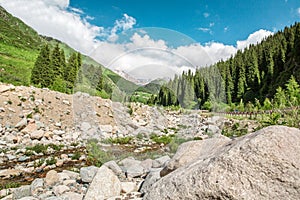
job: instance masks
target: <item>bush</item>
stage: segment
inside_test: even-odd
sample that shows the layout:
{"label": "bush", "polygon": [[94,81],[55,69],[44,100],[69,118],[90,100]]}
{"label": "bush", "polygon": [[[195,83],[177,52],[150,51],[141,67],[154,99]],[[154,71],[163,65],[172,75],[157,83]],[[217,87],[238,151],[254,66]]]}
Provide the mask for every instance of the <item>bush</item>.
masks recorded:
{"label": "bush", "polygon": [[55,157],[51,157],[48,159],[46,159],[46,165],[52,165],[56,164],[57,161]]}
{"label": "bush", "polygon": [[168,144],[172,141],[172,137],[174,137],[174,135],[167,135],[159,136],[153,133],[153,134],[150,135],[150,139],[155,142],[159,144],[164,144],[164,145]]}
{"label": "bush", "polygon": [[105,163],[111,160],[114,160],[114,156],[109,152],[107,152],[101,149],[95,140],[92,140],[88,142],[87,147],[87,151],[88,155],[87,160],[89,164],[94,165],[98,167],[99,167]]}
{"label": "bush", "polygon": [[133,137],[129,136],[125,137],[110,138],[106,139],[101,142],[107,143],[114,144],[128,144],[132,141]]}
{"label": "bush", "polygon": [[37,144],[37,145],[30,147],[26,147],[26,150],[29,151],[33,151],[37,153],[44,153],[44,155],[47,151],[48,147],[48,145],[41,144]]}
{"label": "bush", "polygon": [[80,156],[81,158],[81,153],[77,151],[77,152],[74,153],[71,158],[73,160],[79,160]]}

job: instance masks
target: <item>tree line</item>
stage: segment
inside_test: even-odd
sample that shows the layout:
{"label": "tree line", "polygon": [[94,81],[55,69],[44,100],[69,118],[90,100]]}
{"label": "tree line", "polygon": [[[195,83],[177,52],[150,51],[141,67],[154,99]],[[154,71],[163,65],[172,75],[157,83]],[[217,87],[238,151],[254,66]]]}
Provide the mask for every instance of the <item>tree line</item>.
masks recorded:
{"label": "tree line", "polygon": [[81,55],[79,52],[73,52],[67,60],[63,49],[62,50],[57,43],[54,48],[50,49],[49,45],[45,44],[41,49],[39,54],[36,60],[33,68],[31,74],[31,83],[39,87],[46,87],[58,91],[66,93],[72,93],[77,77],[80,68],[82,64]]}
{"label": "tree line", "polygon": [[257,103],[264,104],[265,101],[270,101],[278,99],[278,95],[283,95],[283,91],[289,91],[288,87],[293,82],[295,86],[300,81],[300,22],[295,24],[264,39],[260,44],[252,45],[242,50],[238,50],[236,54],[225,61],[222,60],[211,66],[198,68],[195,72],[184,72],[161,87],[158,95],[151,98],[148,103],[152,104],[155,103],[166,106],[175,105],[180,105],[186,108],[196,108],[209,109],[215,104],[220,107],[221,104],[225,102],[233,108],[241,104],[245,105],[249,103],[249,105]]}

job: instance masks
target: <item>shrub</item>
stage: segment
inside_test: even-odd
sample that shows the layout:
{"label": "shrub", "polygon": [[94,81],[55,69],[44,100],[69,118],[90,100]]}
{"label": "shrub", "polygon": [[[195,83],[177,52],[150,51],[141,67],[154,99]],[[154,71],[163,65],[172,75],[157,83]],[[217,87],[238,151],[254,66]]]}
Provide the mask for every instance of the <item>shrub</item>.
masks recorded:
{"label": "shrub", "polygon": [[77,151],[77,152],[74,153],[71,158],[73,160],[79,160],[80,156],[81,158],[81,153]]}
{"label": "shrub", "polygon": [[26,147],[26,150],[30,151],[29,150],[33,151],[37,153],[44,153],[44,155],[47,151],[48,147],[48,145],[41,144],[37,144],[37,145],[30,147]]}
{"label": "shrub", "polygon": [[172,137],[174,137],[174,135],[167,135],[159,136],[153,133],[153,134],[150,135],[150,139],[155,142],[159,144],[165,144],[165,145],[170,143],[172,141]]}
{"label": "shrub", "polygon": [[51,157],[48,159],[46,159],[46,165],[52,165],[56,164],[57,161],[55,157]]}
{"label": "shrub", "polygon": [[94,165],[98,167],[99,167],[103,164],[111,160],[114,160],[114,156],[109,152],[102,150],[97,143],[98,142],[94,140],[90,140],[87,145],[87,149],[88,155],[87,160],[89,164]]}
{"label": "shrub", "polygon": [[128,144],[132,141],[133,137],[129,136],[125,137],[121,137],[113,138],[109,138],[105,140],[103,140],[104,143],[119,144]]}

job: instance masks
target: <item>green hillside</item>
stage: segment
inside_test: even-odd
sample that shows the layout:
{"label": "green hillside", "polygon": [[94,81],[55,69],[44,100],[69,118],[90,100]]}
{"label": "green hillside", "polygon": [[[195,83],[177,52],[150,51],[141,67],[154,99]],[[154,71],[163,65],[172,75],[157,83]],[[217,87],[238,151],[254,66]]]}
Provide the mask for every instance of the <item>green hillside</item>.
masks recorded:
{"label": "green hillside", "polygon": [[[67,59],[70,55],[76,51],[64,43],[50,37],[41,36],[34,30],[17,18],[13,16],[0,6],[0,82],[11,83],[15,85],[30,85],[30,78],[32,69],[41,49],[44,44],[48,44],[52,49],[58,43],[60,48],[64,51]],[[82,80],[77,83],[75,91],[81,91],[90,93],[94,95],[99,95],[106,98],[110,98],[114,95],[119,98],[124,99],[128,95],[132,94],[139,86],[127,80],[110,70],[105,68],[90,57],[82,55],[82,75]],[[103,89],[99,90],[95,89],[100,78],[102,78],[103,83]]]}

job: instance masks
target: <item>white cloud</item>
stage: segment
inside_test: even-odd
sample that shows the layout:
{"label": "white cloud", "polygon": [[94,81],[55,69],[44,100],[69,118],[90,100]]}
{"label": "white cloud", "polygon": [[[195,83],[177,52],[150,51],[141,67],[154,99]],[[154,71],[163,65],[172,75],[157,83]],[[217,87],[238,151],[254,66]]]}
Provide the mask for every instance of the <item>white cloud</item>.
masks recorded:
{"label": "white cloud", "polygon": [[210,32],[212,30],[209,28],[201,27],[197,29],[201,31],[204,32]]}
{"label": "white cloud", "polygon": [[224,27],[224,32],[226,33],[228,31],[229,27],[227,26],[228,27]]}
{"label": "white cloud", "polygon": [[88,53],[94,45],[94,41],[97,36],[103,34],[104,28],[89,24],[86,20],[81,18],[79,14],[71,11],[67,11],[67,7],[69,6],[69,0],[13,0],[15,1],[7,0],[2,0],[0,4],[2,6],[15,16],[22,19],[26,23],[30,26],[34,28],[37,32],[43,35],[50,36],[65,42],[74,48],[84,53]]}
{"label": "white cloud", "polygon": [[212,22],[209,24],[209,27],[213,27],[215,24],[216,23]]}
{"label": "white cloud", "polygon": [[120,32],[125,31],[132,28],[136,23],[136,19],[132,17],[127,15],[128,14],[124,14],[122,19],[118,20],[115,21],[115,25],[114,26],[111,30],[111,33],[109,37],[108,38],[109,41],[114,42],[118,39],[118,37],[117,33]]}
{"label": "white cloud", "polygon": [[300,6],[297,10],[297,13],[300,17]]}
{"label": "white cloud", "polygon": [[[69,0],[1,0],[0,4],[11,13],[21,19],[40,33],[40,34],[53,37],[62,41],[79,51],[90,56],[109,68],[122,70],[137,75],[158,78],[157,76],[165,77],[169,77],[184,70],[193,69],[197,66],[205,66],[216,62],[222,59],[226,59],[236,52],[237,50],[258,42],[273,32],[264,30],[260,30],[249,35],[247,39],[243,41],[238,41],[236,47],[231,45],[225,45],[221,43],[213,42],[202,45],[198,43],[173,48],[168,46],[167,42],[163,40],[155,40],[149,36],[146,32],[140,29],[131,37],[129,41],[121,44],[113,43],[118,38],[118,34],[133,28],[136,23],[136,19],[126,14],[124,14],[122,19],[116,20],[113,27],[101,27],[93,25],[87,22],[91,17],[82,17],[83,11],[78,9],[69,7]],[[211,29],[203,27],[198,30],[211,33]],[[107,40],[101,41],[97,40],[98,36]],[[208,27],[213,27],[215,23],[210,23]],[[204,13],[204,16],[209,17],[209,13]],[[225,27],[224,29],[225,33],[229,27]]]}
{"label": "white cloud", "polygon": [[207,18],[211,15],[210,14],[206,12],[202,14],[204,15],[203,16],[206,18]]}
{"label": "white cloud", "polygon": [[247,47],[251,44],[255,44],[260,42],[265,38],[268,36],[272,35],[273,33],[273,32],[266,30],[261,29],[249,35],[247,39],[242,41],[237,41],[237,47],[238,49],[242,49]]}

